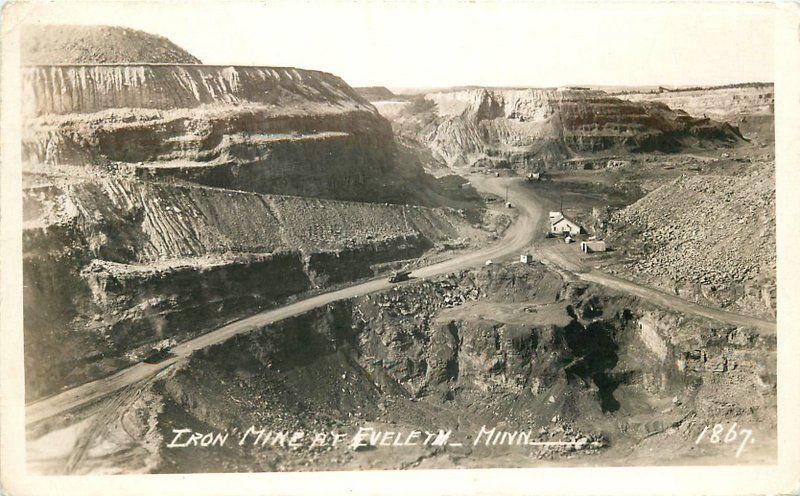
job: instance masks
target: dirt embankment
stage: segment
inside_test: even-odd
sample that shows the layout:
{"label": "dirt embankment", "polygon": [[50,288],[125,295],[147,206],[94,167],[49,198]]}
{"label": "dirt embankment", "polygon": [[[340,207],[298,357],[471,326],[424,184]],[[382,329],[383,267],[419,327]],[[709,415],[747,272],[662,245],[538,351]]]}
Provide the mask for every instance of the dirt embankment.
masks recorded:
{"label": "dirt embankment", "polygon": [[773,163],[765,163],[744,176],[714,175],[685,176],[665,184],[611,217],[611,245],[623,247],[628,260],[616,268],[629,277],[676,293],[690,300],[730,309],[737,312],[775,317],[776,291],[775,184]]}
{"label": "dirt embankment", "polygon": [[[147,387],[150,408],[139,418],[155,418],[158,422],[142,423],[142,434],[116,449],[138,449],[155,444],[145,469],[161,472],[471,467],[629,462],[631,453],[640,453],[644,463],[665,464],[688,457],[700,463],[717,456],[733,463],[736,447],[693,443],[705,425],[734,422],[759,430],[767,458],[771,458],[769,431],[775,427],[775,342],[746,329],[726,328],[705,320],[690,319],[584,283],[565,283],[558,274],[538,265],[513,264],[460,273],[334,304],[235,338],[197,353],[176,370]],[[348,446],[359,427],[398,432],[452,430],[452,445],[380,446],[360,451]],[[223,447],[164,448],[176,436],[172,429],[189,429],[203,433],[229,433],[231,437]],[[574,445],[545,447],[487,442],[479,433],[482,426],[508,432],[529,431],[531,441],[570,441]],[[301,431],[308,437],[293,449],[273,442],[237,444],[250,425],[274,434]],[[113,471],[120,462],[108,457],[104,463],[90,455],[74,464],[76,473]],[[347,434],[344,443],[311,447],[309,437],[318,432]],[[100,446],[116,432],[109,426],[109,434],[98,432],[91,443]]]}
{"label": "dirt embankment", "polygon": [[768,143],[774,142],[774,85],[766,83],[762,84],[755,83],[728,87],[700,88],[686,90],[634,93],[620,93],[614,95],[621,99],[639,102],[644,101],[660,102],[674,109],[680,109],[697,118],[709,117],[713,119],[726,122],[739,127],[745,137],[759,142]]}
{"label": "dirt embankment", "polygon": [[70,384],[82,383],[136,359],[130,353],[168,337],[186,337],[272,305],[302,292],[374,275],[379,264],[415,258],[446,245],[471,246],[487,242],[490,234],[480,229],[483,213],[409,206],[347,202],[264,195],[188,185],[182,186],[109,178],[92,181],[48,178],[25,190],[24,268],[27,383],[29,400]]}
{"label": "dirt embankment", "polygon": [[431,93],[418,97],[400,109],[388,108],[384,110],[390,117],[398,134],[414,138],[428,146],[437,158],[449,165],[468,165],[536,171],[564,167],[564,161],[575,157],[651,151],[674,152],[689,148],[730,146],[741,141],[738,130],[729,124],[703,119],[697,119],[659,103],[625,101],[596,90],[506,90],[482,88]]}
{"label": "dirt embankment", "polygon": [[117,26],[77,25],[25,25],[22,31],[21,42],[21,59],[24,65],[123,63],[155,63],[200,64],[199,60],[166,38],[141,31]]}

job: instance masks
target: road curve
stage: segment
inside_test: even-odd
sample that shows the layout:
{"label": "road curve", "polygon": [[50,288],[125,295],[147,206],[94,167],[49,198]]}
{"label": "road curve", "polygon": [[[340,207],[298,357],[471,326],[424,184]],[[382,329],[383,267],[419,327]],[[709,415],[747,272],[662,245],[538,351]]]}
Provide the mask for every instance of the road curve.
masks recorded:
{"label": "road curve", "polygon": [[[308,298],[276,309],[268,310],[234,322],[175,346],[171,350],[174,356],[157,364],[139,363],[121,370],[113,375],[73,388],[53,396],[26,405],[25,422],[28,425],[70,410],[151,377],[200,349],[223,342],[235,335],[248,332],[333,302],[387,289],[393,286],[384,277]],[[520,180],[504,178],[499,179],[473,175],[471,180],[477,189],[502,196],[507,193],[519,214],[515,222],[509,227],[501,240],[485,248],[415,270],[411,275],[417,279],[423,279],[483,264],[487,259],[502,260],[532,246],[537,235],[541,235],[545,212],[535,199],[518,188]],[[572,273],[575,277],[632,294],[648,301],[684,312],[714,319],[728,324],[752,326],[766,332],[775,333],[775,323],[694,304],[668,294],[596,271],[588,273]]]}
{"label": "road curve", "polygon": [[764,335],[776,335],[776,322],[734,313],[716,308],[708,307],[693,303],[678,297],[649,287],[639,285],[630,281],[613,276],[598,270],[594,270],[590,272],[574,274],[580,279],[634,295],[646,301],[687,314],[692,314],[722,322],[730,325],[751,327],[756,329]]}

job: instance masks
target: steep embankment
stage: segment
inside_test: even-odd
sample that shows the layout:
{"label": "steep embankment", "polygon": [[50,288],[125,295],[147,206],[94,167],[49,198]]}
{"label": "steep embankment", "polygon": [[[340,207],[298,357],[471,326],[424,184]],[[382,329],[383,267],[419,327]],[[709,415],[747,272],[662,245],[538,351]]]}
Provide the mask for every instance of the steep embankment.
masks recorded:
{"label": "steep embankment", "polygon": [[[67,451],[74,473],[112,473],[123,468],[162,472],[433,468],[446,467],[534,466],[544,463],[609,463],[635,456],[644,463],[665,464],[690,457],[706,464],[708,457],[730,454],[736,447],[693,443],[704,426],[733,422],[765,429],[756,436],[772,461],[770,430],[775,428],[775,342],[745,329],[732,329],[666,312],[631,297],[614,294],[580,283],[569,283],[540,264],[489,267],[400,286],[387,291],[343,301],[267,326],[194,354],[174,372],[155,380],[140,394],[135,388],[108,407],[101,403],[67,421],[53,420],[56,433],[69,432],[71,423],[81,420],[80,428],[93,434],[84,446]],[[225,446],[163,448],[176,438],[173,429],[230,434]],[[360,427],[399,434],[401,442],[414,430],[423,431],[413,445],[399,446],[365,438],[363,449],[353,450],[354,436]],[[103,411],[126,412],[128,436],[120,435],[120,421],[104,422]],[[125,453],[133,451],[143,453],[133,463],[118,456],[97,456],[97,452]],[[441,430],[449,431],[442,443],[424,442],[428,433]],[[64,469],[56,457],[28,458],[48,464],[47,470]],[[32,436],[29,449],[46,451],[46,437]],[[574,442],[568,446],[528,446],[528,442]],[[305,433],[289,447],[287,443],[294,432]],[[748,447],[740,461],[748,460],[754,447]],[[239,441],[250,426],[254,428],[240,445]],[[313,442],[323,432],[325,439],[314,446]],[[333,446],[332,433],[343,436]]]}
{"label": "steep embankment", "polygon": [[129,354],[163,338],[193,335],[231,319],[274,304],[306,290],[374,275],[374,266],[388,262],[419,257],[427,251],[451,242],[463,245],[486,242],[488,234],[473,227],[464,211],[407,206],[346,202],[265,195],[196,186],[179,186],[110,178],[87,181],[52,178],[25,191],[24,269],[26,358],[31,366],[27,377],[29,399],[107,372],[137,356]]}
{"label": "steep embankment", "polygon": [[628,92],[616,94],[618,98],[637,102],[650,101],[662,103],[674,109],[680,109],[697,118],[708,117],[716,120],[728,122],[739,127],[745,137],[767,143],[774,141],[774,85],[769,83],[754,83],[748,84],[717,87],[674,90],[665,90],[653,92],[632,93]]}
{"label": "steep embankment", "polygon": [[23,158],[29,170],[50,170],[72,166],[128,171],[141,177],[175,177],[209,185],[256,192],[366,201],[414,201],[428,185],[422,171],[402,171],[396,160],[392,131],[388,122],[339,78],[326,73],[287,68],[200,66],[48,66],[27,67],[23,71],[25,93],[24,112],[26,119],[23,140]]}
{"label": "steep embankment", "polygon": [[427,145],[438,158],[450,165],[482,165],[530,170],[542,170],[562,167],[565,159],[582,156],[634,152],[657,151],[672,152],[692,147],[732,145],[741,139],[737,129],[729,125],[705,119],[696,119],[681,111],[674,111],[662,104],[649,102],[634,103],[615,98],[601,91],[582,90],[496,89],[469,89],[465,90],[429,93],[401,109],[391,108],[387,110],[400,134],[412,137]]}
{"label": "steep embankment", "polygon": [[21,39],[21,59],[24,64],[77,64],[118,63],[155,63],[200,64],[199,60],[166,38],[137,30],[115,26],[43,25],[24,25]]}
{"label": "steep embankment", "polygon": [[775,185],[773,169],[770,164],[757,168],[754,172],[742,177],[705,175],[679,178],[658,188],[630,206],[614,214],[611,219],[612,245],[623,246],[633,261],[620,268],[629,276],[680,294],[688,299],[732,309],[737,312],[774,316],[776,291]]}

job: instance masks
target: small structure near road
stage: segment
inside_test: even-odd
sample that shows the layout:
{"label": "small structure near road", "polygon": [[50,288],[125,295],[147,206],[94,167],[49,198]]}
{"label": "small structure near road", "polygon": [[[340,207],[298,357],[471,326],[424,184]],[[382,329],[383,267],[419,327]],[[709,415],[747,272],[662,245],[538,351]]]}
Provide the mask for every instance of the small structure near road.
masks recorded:
{"label": "small structure near road", "polygon": [[549,216],[550,224],[550,232],[553,234],[557,234],[575,236],[581,233],[581,228],[578,224],[567,218],[560,212],[550,212]]}
{"label": "small structure near road", "polygon": [[411,271],[406,270],[402,270],[394,273],[389,279],[389,283],[397,283],[409,280]]}
{"label": "small structure near road", "polygon": [[607,250],[605,241],[601,240],[591,240],[589,241],[582,241],[580,245],[581,251],[585,253],[604,252]]}
{"label": "small structure near road", "polygon": [[529,264],[533,262],[533,258],[531,254],[525,253],[520,256],[520,263],[527,264]]}

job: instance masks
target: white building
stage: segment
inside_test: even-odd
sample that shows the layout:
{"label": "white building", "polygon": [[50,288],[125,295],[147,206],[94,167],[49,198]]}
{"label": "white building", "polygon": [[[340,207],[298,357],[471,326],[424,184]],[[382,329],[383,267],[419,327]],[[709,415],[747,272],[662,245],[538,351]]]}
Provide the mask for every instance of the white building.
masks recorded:
{"label": "white building", "polygon": [[522,254],[520,257],[520,262],[524,264],[528,264],[532,262],[533,258],[531,254]]}
{"label": "white building", "polygon": [[581,227],[576,223],[563,216],[560,212],[550,212],[550,232],[553,234],[567,234],[573,236],[577,235],[581,233]]}

